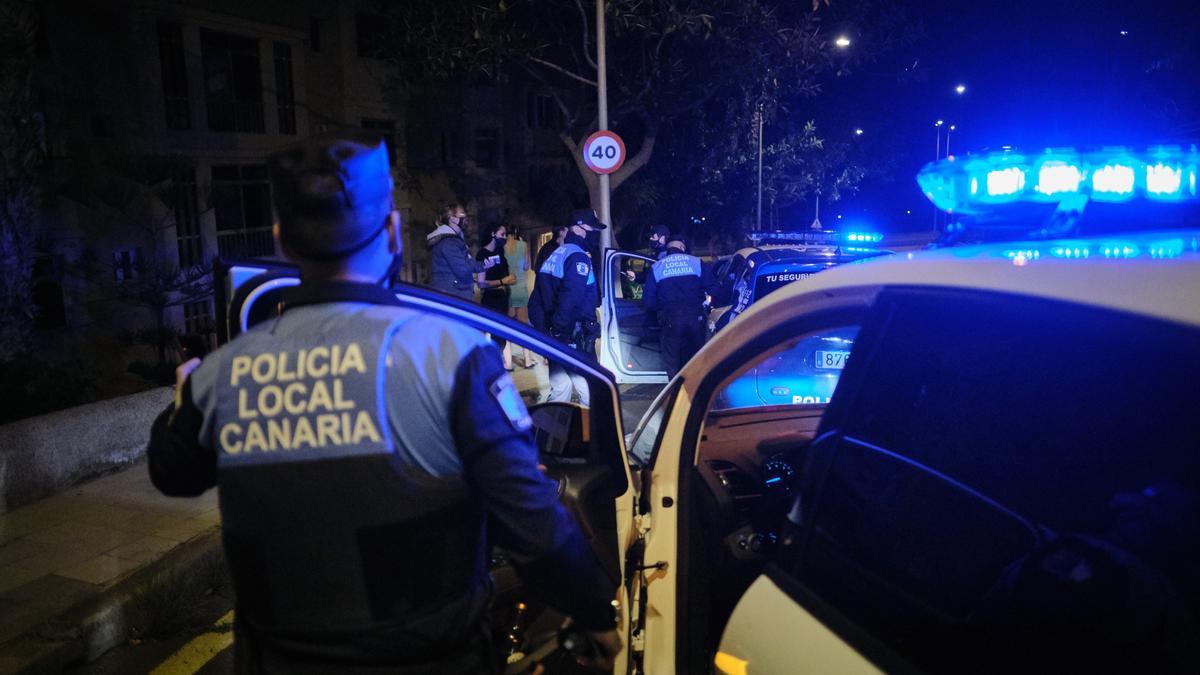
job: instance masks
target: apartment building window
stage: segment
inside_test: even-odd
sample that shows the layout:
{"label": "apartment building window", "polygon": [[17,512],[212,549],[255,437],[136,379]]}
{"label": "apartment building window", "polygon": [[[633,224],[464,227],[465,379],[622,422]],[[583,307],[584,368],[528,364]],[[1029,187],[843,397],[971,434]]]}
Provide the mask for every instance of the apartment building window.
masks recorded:
{"label": "apartment building window", "polygon": [[199,224],[199,213],[197,195],[197,187],[194,176],[194,170],[188,169],[175,179],[173,186],[173,204],[180,268],[186,268],[205,263],[204,246]]}
{"label": "apartment building window", "polygon": [[113,261],[114,279],[118,284],[139,279],[139,262],[142,250],[140,246],[132,249],[115,250],[113,253]]}
{"label": "apartment building window", "polygon": [[225,165],[212,167],[212,198],[217,231],[218,253],[224,257],[274,256],[275,250],[271,230],[270,191],[266,167],[262,165]]}
{"label": "apartment building window", "polygon": [[374,132],[379,135],[385,142],[389,156],[389,160],[392,165],[396,165],[397,159],[395,143],[396,139],[395,122],[391,120],[372,119],[364,118],[361,122],[362,129]]}
{"label": "apartment building window", "polygon": [[368,58],[385,58],[389,53],[389,46],[393,39],[392,32],[395,27],[395,22],[384,16],[379,14],[363,12],[357,12],[356,17],[356,43],[358,56]]}
{"label": "apartment building window", "polygon": [[265,132],[261,68],[257,40],[201,29],[201,48],[204,67],[208,128],[212,131],[259,133]]}
{"label": "apartment building window", "polygon": [[286,43],[274,42],[274,53],[275,77],[279,128],[279,133],[291,135],[296,134],[295,100],[292,64],[291,46]]}
{"label": "apartment building window", "polygon": [[497,168],[499,161],[499,129],[492,127],[481,127],[475,129],[473,141],[474,157],[476,165],[482,168]]}
{"label": "apartment building window", "polygon": [[322,24],[321,19],[314,17],[310,17],[309,22],[309,47],[312,52],[317,53],[321,52],[321,32]]}
{"label": "apartment building window", "polygon": [[162,82],[165,106],[166,125],[169,130],[187,130],[191,128],[190,110],[184,45],[182,35],[182,26],[176,22],[159,21],[157,25]]}

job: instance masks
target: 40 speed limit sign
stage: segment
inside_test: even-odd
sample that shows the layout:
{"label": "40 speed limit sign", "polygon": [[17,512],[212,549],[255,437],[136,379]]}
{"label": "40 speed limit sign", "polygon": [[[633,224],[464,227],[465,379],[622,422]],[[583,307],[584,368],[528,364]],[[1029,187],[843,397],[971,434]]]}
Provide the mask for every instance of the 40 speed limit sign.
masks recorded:
{"label": "40 speed limit sign", "polygon": [[624,162],[626,152],[624,143],[618,135],[610,131],[602,130],[594,133],[586,139],[582,147],[583,158],[588,167],[597,174],[610,174],[618,170]]}

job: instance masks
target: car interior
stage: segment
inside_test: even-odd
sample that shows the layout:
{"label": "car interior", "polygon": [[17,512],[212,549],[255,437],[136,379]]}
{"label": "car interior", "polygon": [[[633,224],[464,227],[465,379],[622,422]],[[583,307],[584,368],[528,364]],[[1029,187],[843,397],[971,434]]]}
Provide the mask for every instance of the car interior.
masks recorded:
{"label": "car interior", "polygon": [[[692,481],[696,507],[690,513],[689,555],[693,558],[686,583],[693,598],[691,615],[707,617],[702,626],[694,621],[686,628],[694,654],[687,656],[690,665],[712,664],[712,653],[738,600],[764,569],[778,543],[789,511],[793,506],[795,478],[802,471],[805,451],[816,438],[827,404],[852,348],[857,325],[798,336],[760,357],[719,384],[703,421]],[[816,386],[822,395],[811,396]]]}

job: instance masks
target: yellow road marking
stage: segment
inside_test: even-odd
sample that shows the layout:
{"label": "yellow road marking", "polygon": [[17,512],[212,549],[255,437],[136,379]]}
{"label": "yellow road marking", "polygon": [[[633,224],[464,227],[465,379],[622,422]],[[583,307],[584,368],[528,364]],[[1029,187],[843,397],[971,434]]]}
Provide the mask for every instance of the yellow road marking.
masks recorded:
{"label": "yellow road marking", "polygon": [[233,641],[232,625],[234,614],[231,610],[215,622],[214,627],[221,630],[201,634],[185,645],[151,671],[151,675],[194,675],[219,653],[230,646]]}

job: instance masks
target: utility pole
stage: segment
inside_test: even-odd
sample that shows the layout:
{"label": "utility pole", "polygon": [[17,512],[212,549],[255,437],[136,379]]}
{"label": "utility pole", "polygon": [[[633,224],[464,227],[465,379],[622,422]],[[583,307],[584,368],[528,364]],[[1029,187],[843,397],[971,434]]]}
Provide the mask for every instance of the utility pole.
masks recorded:
{"label": "utility pole", "polygon": [[[598,120],[599,130],[608,130],[606,59],[605,0],[596,0],[597,83],[598,97]],[[600,206],[599,221],[609,227],[601,232],[601,256],[603,251],[612,247],[613,239],[613,229],[611,219],[610,188],[610,176],[602,173],[599,177],[600,195]]]}
{"label": "utility pole", "polygon": [[762,231],[762,178],[763,156],[763,127],[764,125],[762,104],[760,102],[757,112],[757,128],[758,144],[757,171],[757,206],[756,231]]}

